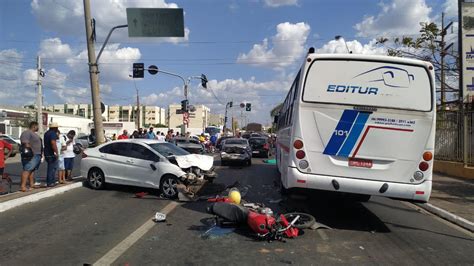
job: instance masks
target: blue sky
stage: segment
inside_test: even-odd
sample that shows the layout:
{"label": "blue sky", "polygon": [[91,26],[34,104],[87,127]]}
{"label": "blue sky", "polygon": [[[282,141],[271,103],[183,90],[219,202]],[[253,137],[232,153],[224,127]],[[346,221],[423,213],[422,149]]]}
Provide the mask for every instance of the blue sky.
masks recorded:
{"label": "blue sky", "polygon": [[[448,18],[455,18],[457,0],[215,0],[114,0],[91,0],[91,9],[97,24],[97,52],[109,29],[113,26],[126,23],[125,7],[179,7],[184,9],[187,36],[181,39],[153,38],[129,39],[126,29],[119,29],[104,52],[100,66],[100,79],[103,102],[107,104],[134,104],[135,96],[134,82],[128,77],[133,62],[144,62],[146,66],[153,64],[164,70],[178,73],[186,77],[205,73],[210,81],[208,91],[201,88],[197,80],[192,82],[190,100],[192,104],[207,104],[213,113],[223,113],[225,102],[232,100],[237,104],[241,102],[252,102],[253,108],[248,120],[266,123],[270,122],[269,110],[282,101],[307,49],[312,45],[321,53],[345,53],[344,43],[334,40],[334,35],[342,35],[355,53],[384,54],[386,48],[376,45],[374,39],[378,36],[396,36],[417,34],[419,22],[428,21],[438,22],[441,12],[446,11]],[[36,56],[41,55],[45,72],[44,85],[44,104],[65,103],[90,103],[90,88],[87,69],[87,59],[82,0],[3,0],[0,12],[0,104],[21,105],[33,103],[35,98]],[[177,103],[183,98],[182,82],[178,79],[160,74],[153,76],[146,74],[144,79],[135,81],[143,103],[165,107],[172,103]]]}

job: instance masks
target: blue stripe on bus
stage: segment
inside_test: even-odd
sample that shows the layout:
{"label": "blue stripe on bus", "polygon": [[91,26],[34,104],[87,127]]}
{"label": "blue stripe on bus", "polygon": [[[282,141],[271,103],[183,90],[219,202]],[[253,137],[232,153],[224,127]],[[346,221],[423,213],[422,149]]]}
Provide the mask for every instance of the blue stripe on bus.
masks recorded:
{"label": "blue stripe on bus", "polygon": [[353,127],[349,134],[346,141],[345,142],[337,155],[343,157],[349,157],[349,155],[353,149],[370,115],[370,113],[366,112],[359,112],[359,115],[358,115]]}
{"label": "blue stripe on bus", "polygon": [[[344,111],[329,141],[324,150],[323,154],[330,155],[336,155],[347,136],[344,132],[348,133],[352,126],[357,116],[358,111],[354,110],[344,110]],[[341,132],[343,134],[337,134]]]}

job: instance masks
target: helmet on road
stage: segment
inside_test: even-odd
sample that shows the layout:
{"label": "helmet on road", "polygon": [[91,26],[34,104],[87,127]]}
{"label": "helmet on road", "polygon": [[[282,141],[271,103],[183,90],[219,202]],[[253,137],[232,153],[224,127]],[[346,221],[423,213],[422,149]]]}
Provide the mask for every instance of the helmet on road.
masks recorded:
{"label": "helmet on road", "polygon": [[241,200],[241,195],[238,189],[236,188],[232,188],[229,192],[228,196],[232,201],[232,202],[236,204],[240,204]]}

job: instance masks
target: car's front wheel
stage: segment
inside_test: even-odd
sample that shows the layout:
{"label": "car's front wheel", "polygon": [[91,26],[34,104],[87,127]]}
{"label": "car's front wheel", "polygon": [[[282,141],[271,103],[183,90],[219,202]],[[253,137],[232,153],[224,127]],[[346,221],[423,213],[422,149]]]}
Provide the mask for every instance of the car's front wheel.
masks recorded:
{"label": "car's front wheel", "polygon": [[98,190],[103,189],[105,185],[105,177],[103,171],[98,168],[93,168],[89,171],[88,178],[88,183],[91,188]]}
{"label": "car's front wheel", "polygon": [[178,187],[177,189],[178,182],[176,177],[171,175],[166,175],[161,178],[160,185],[160,190],[164,197],[165,197],[169,199],[173,199],[177,198],[178,194]]}

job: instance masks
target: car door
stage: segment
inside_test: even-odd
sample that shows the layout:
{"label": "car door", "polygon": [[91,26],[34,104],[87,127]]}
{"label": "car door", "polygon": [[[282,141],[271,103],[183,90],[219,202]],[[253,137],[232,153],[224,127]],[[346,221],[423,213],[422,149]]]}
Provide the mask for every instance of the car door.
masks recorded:
{"label": "car door", "polygon": [[[141,144],[135,143],[130,143],[130,148],[127,163],[129,166],[127,169],[128,173],[127,174],[129,178],[131,183],[136,186],[158,188],[161,174],[159,169],[156,165],[160,160],[159,156],[145,146]],[[151,165],[156,168],[154,170]]]}
{"label": "car door", "polygon": [[118,184],[127,185],[131,185],[128,175],[128,168],[131,166],[126,162],[130,160],[128,156],[130,148],[130,143],[122,142],[116,142],[105,146],[99,149],[101,153],[100,157],[104,160],[104,164],[101,166],[105,173],[107,182]]}

